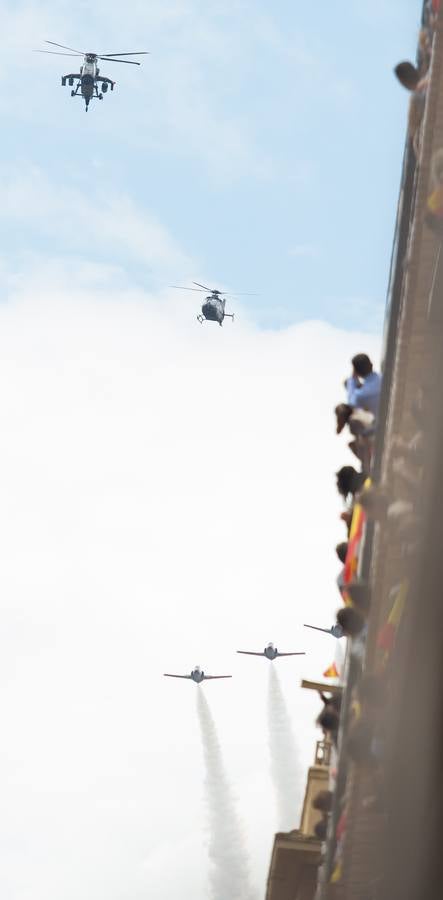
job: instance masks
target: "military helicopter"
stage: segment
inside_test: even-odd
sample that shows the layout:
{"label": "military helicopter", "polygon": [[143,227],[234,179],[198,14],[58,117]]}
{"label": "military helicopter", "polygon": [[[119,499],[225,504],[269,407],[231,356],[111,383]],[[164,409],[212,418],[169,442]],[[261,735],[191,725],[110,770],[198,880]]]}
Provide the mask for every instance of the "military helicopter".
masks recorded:
{"label": "military helicopter", "polygon": [[83,57],[84,61],[78,73],[72,73],[62,76],[62,86],[66,86],[66,81],[73,88],[74,82],[77,81],[75,88],[71,90],[71,97],[82,96],[85,102],[85,110],[88,111],[90,101],[94,96],[101,101],[109,86],[113,90],[116,83],[109,78],[101,75],[97,63],[98,59],[109,61],[137,65],[141,62],[117,58],[122,56],[147,55],[147,51],[101,55],[96,53],[79,51],[51,41],[44,41],[49,44],[73,52],[63,53],[56,51],[37,50],[33,52],[46,53],[52,55],[57,55],[77,57]]}
{"label": "military helicopter", "polygon": [[[221,327],[226,316],[234,319],[234,314],[226,313],[225,308],[227,293],[217,289],[213,289],[196,282],[192,283],[197,286],[191,288],[182,286],[172,285],[171,287],[175,289],[209,293],[204,302],[201,309],[201,314],[197,314],[197,319],[201,324],[206,320],[218,322]],[[244,294],[240,295],[236,294],[235,296],[256,296],[253,294]]]}

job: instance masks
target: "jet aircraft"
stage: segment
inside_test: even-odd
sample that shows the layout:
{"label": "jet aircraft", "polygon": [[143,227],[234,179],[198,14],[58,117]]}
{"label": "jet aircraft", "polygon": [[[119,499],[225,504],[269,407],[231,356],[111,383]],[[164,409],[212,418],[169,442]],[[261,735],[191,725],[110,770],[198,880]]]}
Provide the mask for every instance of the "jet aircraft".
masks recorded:
{"label": "jet aircraft", "polygon": [[287,653],[281,652],[275,647],[273,643],[269,643],[262,652],[258,652],[238,650],[237,653],[245,655],[251,655],[255,656],[264,657],[271,661],[272,661],[279,657],[293,656],[306,655],[305,652],[289,652]]}
{"label": "jet aircraft", "polygon": [[194,667],[190,674],[185,675],[166,673],[164,673],[164,677],[171,677],[184,679],[191,680],[198,684],[199,684],[206,680],[215,680],[228,678],[232,678],[232,675],[222,675],[218,676],[206,675],[199,665]]}
{"label": "jet aircraft", "polygon": [[306,624],[303,626],[305,627],[325,633],[330,635],[338,639],[342,638],[344,636],[344,632],[342,626],[337,623],[332,626],[331,628],[327,629],[314,626]]}

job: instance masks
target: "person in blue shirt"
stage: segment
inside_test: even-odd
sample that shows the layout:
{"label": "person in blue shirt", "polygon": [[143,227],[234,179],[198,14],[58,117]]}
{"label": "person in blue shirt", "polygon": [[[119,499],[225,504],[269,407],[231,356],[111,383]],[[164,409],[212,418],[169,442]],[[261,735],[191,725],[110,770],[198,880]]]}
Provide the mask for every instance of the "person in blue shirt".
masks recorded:
{"label": "person in blue shirt", "polygon": [[373,371],[373,365],[369,357],[365,354],[357,354],[352,360],[353,372],[350,378],[347,379],[345,383],[348,395],[348,404],[354,408],[360,408],[372,412],[376,417],[378,407],[381,389],[381,376],[377,373]]}

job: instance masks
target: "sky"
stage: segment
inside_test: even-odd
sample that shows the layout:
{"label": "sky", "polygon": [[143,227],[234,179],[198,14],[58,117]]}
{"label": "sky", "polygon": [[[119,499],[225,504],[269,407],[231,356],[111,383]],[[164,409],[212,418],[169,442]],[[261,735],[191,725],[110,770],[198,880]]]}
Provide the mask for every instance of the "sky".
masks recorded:
{"label": "sky", "polygon": [[[413,57],[419,12],[417,2],[343,0],[320,11],[301,3],[179,2],[76,3],[2,3],[0,206],[0,414],[1,430],[0,705],[3,725],[0,746],[0,786],[4,809],[0,830],[0,893],[10,900],[171,900],[208,898],[210,839],[196,692],[205,691],[241,827],[257,900],[262,899],[274,831],[281,826],[269,768],[268,661],[236,657],[235,649],[260,649],[269,641],[308,655],[276,663],[297,749],[300,793],[315,749],[318,700],[298,687],[301,677],[317,677],[333,661],[335,641],[303,629],[304,621],[330,626],[338,603],[333,545],[344,538],[333,472],[352,457],[334,433],[332,413],[354,352],[368,351],[377,363],[405,131],[407,99],[391,76],[396,61]],[[33,54],[47,40],[104,52],[150,50],[141,67],[113,66],[116,90],[88,111],[59,84],[69,59]],[[229,299],[236,323],[197,325],[198,295],[168,288],[195,280],[256,296]],[[234,679],[197,686],[161,678],[164,671],[188,672],[195,664]]]}

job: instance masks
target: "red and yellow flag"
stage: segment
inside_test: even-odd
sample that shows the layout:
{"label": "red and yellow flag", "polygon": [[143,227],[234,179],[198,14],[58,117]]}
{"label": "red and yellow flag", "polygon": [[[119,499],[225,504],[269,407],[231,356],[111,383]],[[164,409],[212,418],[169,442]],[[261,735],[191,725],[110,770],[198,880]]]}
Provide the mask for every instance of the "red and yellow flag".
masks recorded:
{"label": "red and yellow flag", "polygon": [[[348,547],[344,570],[344,578],[345,584],[353,581],[357,574],[358,569],[360,546],[366,520],[366,514],[362,506],[357,501],[354,506],[353,513],[348,540]],[[371,485],[371,481],[368,477],[364,484],[363,490],[368,489]]]}
{"label": "red and yellow flag", "polygon": [[332,665],[327,668],[323,673],[323,677],[328,678],[339,678],[339,673],[335,661]]}

